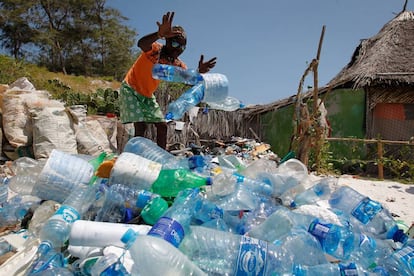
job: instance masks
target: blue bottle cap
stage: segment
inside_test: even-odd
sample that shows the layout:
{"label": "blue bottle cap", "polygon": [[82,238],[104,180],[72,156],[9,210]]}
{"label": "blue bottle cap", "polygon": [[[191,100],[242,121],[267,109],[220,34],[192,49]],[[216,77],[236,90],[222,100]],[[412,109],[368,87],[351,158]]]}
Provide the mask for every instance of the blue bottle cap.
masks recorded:
{"label": "blue bottle cap", "polygon": [[213,184],[213,180],[212,177],[207,177],[206,180],[206,185],[208,186]]}
{"label": "blue bottle cap", "polygon": [[206,164],[203,156],[199,155],[195,155],[188,158],[189,168],[192,169],[198,168],[200,167],[204,167]]}
{"label": "blue bottle cap", "polygon": [[122,242],[127,245],[132,244],[135,240],[138,235],[133,229],[129,228],[123,235],[121,238],[121,242]]}
{"label": "blue bottle cap", "polygon": [[141,209],[145,207],[146,204],[150,201],[153,194],[149,191],[144,190],[144,191],[139,192],[136,203],[136,207],[141,208]]}
{"label": "blue bottle cap", "polygon": [[394,233],[394,234],[392,238],[395,242],[400,242],[404,244],[408,241],[408,237],[404,232],[403,230],[399,229]]}
{"label": "blue bottle cap", "polygon": [[165,115],[165,119],[168,120],[173,120],[174,117],[172,113],[170,112],[169,112]]}

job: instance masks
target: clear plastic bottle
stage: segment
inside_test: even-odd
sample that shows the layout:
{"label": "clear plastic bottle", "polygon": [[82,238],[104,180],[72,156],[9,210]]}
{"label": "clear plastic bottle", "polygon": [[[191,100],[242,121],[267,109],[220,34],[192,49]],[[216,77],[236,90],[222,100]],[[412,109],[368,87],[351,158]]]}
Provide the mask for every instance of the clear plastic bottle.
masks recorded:
{"label": "clear plastic bottle", "polygon": [[223,187],[229,188],[227,187],[232,187],[236,188],[237,185],[242,185],[249,189],[253,193],[260,194],[266,196],[271,196],[273,191],[272,186],[267,183],[260,181],[248,178],[236,172],[231,172],[227,170],[223,170],[223,172],[211,177],[211,184],[213,193],[218,194],[223,194],[223,191],[228,190]]}
{"label": "clear plastic bottle", "polygon": [[98,210],[95,221],[109,222],[122,223],[126,223],[133,218],[139,215],[143,204],[145,206],[146,202],[142,202],[149,200],[150,195],[146,194],[151,192],[144,190],[131,188],[122,184],[114,184],[109,187],[105,193],[103,204],[100,210]]}
{"label": "clear plastic bottle", "polygon": [[269,159],[264,158],[260,158],[260,159],[253,160],[253,161],[244,166],[245,167],[238,171],[245,176],[252,179],[256,179],[259,172],[274,173],[278,172],[277,171],[277,162]]}
{"label": "clear plastic bottle", "polygon": [[28,195],[21,195],[17,194],[8,200],[8,202],[4,203],[0,210],[0,227],[11,226],[16,224],[22,221],[25,216],[28,212],[30,208],[35,208],[40,205],[41,198]]}
{"label": "clear plastic bottle", "polygon": [[224,74],[214,73],[204,73],[206,74],[202,74],[203,79],[204,91],[204,98],[201,100],[206,103],[213,102],[219,102],[225,100],[228,95],[228,89],[229,83],[228,79]]}
{"label": "clear plastic bottle", "polygon": [[46,161],[41,160],[37,160],[29,157],[21,157],[13,161],[12,165],[12,169],[15,175],[10,178],[9,185],[10,190],[21,195],[31,195],[34,187],[37,181],[38,177],[42,170],[44,166]]}
{"label": "clear plastic bottle", "polygon": [[270,215],[278,209],[280,205],[278,205],[275,203],[270,200],[272,199],[264,199],[259,204],[257,208],[250,212],[246,212],[243,216],[240,222],[238,233],[243,234],[247,233],[249,230],[264,222]]}
{"label": "clear plastic bottle", "polygon": [[291,204],[291,207],[295,207],[307,204],[315,204],[317,201],[327,199],[330,197],[332,189],[337,184],[337,178],[332,178],[326,177],[319,180],[310,187],[302,192],[297,194]]}
{"label": "clear plastic bottle", "polygon": [[28,228],[29,233],[35,237],[39,238],[39,234],[41,229],[47,220],[57,211],[60,206],[61,205],[57,202],[52,200],[49,200],[42,202],[40,206],[39,206],[35,209],[32,217],[30,220]]}
{"label": "clear plastic bottle", "polygon": [[128,231],[123,237],[122,239],[124,243],[128,244],[127,246],[134,263],[131,269],[131,275],[165,275],[190,276],[188,275],[197,276],[207,276],[207,274],[198,267],[184,254],[177,248],[172,245],[172,244],[161,238],[149,235],[136,236],[132,231]]}
{"label": "clear plastic bottle", "polygon": [[132,229],[136,233],[139,235],[146,235],[152,226],[146,225],[129,224],[119,223],[101,222],[82,220],[78,220],[73,223],[70,232],[69,241],[69,245],[74,246],[101,247],[111,246],[109,245],[122,247],[125,245],[121,241],[122,236],[125,234],[128,229]]}
{"label": "clear plastic bottle", "polygon": [[[296,264],[293,269],[292,274],[296,276],[335,276],[339,275],[356,276],[368,275],[354,263],[326,263],[324,264],[315,265],[311,266],[299,264]],[[380,274],[368,274],[371,275],[382,275]]]}
{"label": "clear plastic bottle", "polygon": [[201,155],[197,155],[187,158],[181,158],[174,155],[159,146],[151,140],[141,136],[137,136],[130,139],[125,146],[123,152],[130,152],[141,156],[145,158],[156,162],[161,163],[163,168],[176,169],[176,168],[193,169],[197,167],[204,167],[206,164],[206,160]]}
{"label": "clear plastic bottle", "polygon": [[25,274],[29,276],[36,275],[56,275],[69,276],[74,274],[65,267],[65,261],[62,253],[58,252],[48,244],[42,243],[38,246],[38,250],[35,256],[35,260],[31,266],[27,274]]}
{"label": "clear plastic bottle", "polygon": [[376,239],[370,236],[363,234],[355,234],[354,246],[354,250],[351,254],[350,259],[351,260],[361,267],[368,270],[376,266],[384,260],[393,254],[394,251],[393,246],[390,242],[390,240],[384,240]]}
{"label": "clear plastic bottle", "polygon": [[32,194],[46,200],[53,200],[62,203],[69,195],[72,191],[77,189],[81,186],[87,185],[90,181],[94,173],[94,168],[88,161],[73,155],[54,149],[51,153],[38,178],[33,188]]}
{"label": "clear plastic bottle", "polygon": [[248,186],[237,183],[231,193],[227,195],[223,196],[217,196],[211,193],[207,193],[207,199],[214,203],[219,207],[225,211],[250,211],[256,209],[259,205],[262,200],[266,200],[268,198],[260,194],[252,192]]}
{"label": "clear plastic bottle", "polygon": [[204,87],[202,83],[200,83],[193,86],[187,90],[182,94],[174,101],[169,103],[167,108],[167,112],[165,116],[166,120],[177,120],[181,119],[184,115],[184,113],[188,111],[193,107],[200,103],[204,96]]}
{"label": "clear plastic bottle", "polygon": [[40,242],[50,244],[51,247],[56,248],[61,248],[69,238],[71,227],[74,221],[81,219],[83,213],[85,213],[95,199],[95,187],[92,185],[84,185],[80,186],[69,195],[52,217],[48,219],[40,231]]}
{"label": "clear plastic bottle", "polygon": [[9,194],[9,180],[11,180],[7,177],[0,177],[0,207],[5,203],[7,202]]}
{"label": "clear plastic bottle", "polygon": [[227,111],[235,111],[239,109],[244,107],[244,105],[241,101],[234,97],[228,96],[224,99],[225,100],[219,101],[207,102],[208,106],[212,109]]}
{"label": "clear plastic bottle", "polygon": [[398,249],[390,256],[380,262],[379,265],[385,268],[385,269],[389,274],[387,275],[395,276],[400,275],[405,276],[409,276],[414,275],[414,240],[410,238],[402,247]]}
{"label": "clear plastic bottle", "polygon": [[99,257],[98,259],[92,267],[90,271],[90,275],[93,276],[128,276],[130,275],[122,263],[120,259],[116,254],[112,253],[109,254],[104,256]]}
{"label": "clear plastic bottle", "polygon": [[338,259],[343,260],[348,259],[354,248],[354,233],[347,227],[334,224],[329,222],[323,221],[313,216],[297,213],[292,211],[285,207],[281,207],[274,212],[262,223],[248,231],[247,235],[270,242],[274,242],[283,238],[291,233],[292,229],[297,228],[301,228],[306,230],[318,239],[325,253],[329,254]]}
{"label": "clear plastic bottle", "polygon": [[278,166],[276,173],[271,173],[263,171],[257,174],[257,180],[262,181],[271,185],[273,189],[272,196],[281,198],[285,206],[289,206],[295,195],[305,190],[305,184],[308,179],[308,171],[306,167],[300,160],[294,159],[290,159]]}
{"label": "clear plastic bottle", "polygon": [[378,239],[392,239],[398,242],[404,243],[407,241],[408,237],[398,226],[396,222],[388,210],[383,207],[380,203],[371,199],[348,186],[341,186],[331,194],[329,201],[330,207],[337,209],[350,216],[351,220],[350,219],[351,224],[361,232],[372,236]]}
{"label": "clear plastic bottle", "polygon": [[224,196],[216,196],[213,194],[207,194],[207,198],[214,203],[223,210],[228,211],[249,211],[253,210],[257,208],[260,202],[263,195],[256,193],[252,192],[246,185],[242,185],[236,184],[232,192]]}
{"label": "clear plastic bottle", "polygon": [[0,242],[0,257],[7,253],[12,251],[13,250],[14,250],[13,246],[6,240],[5,239],[1,239]]}
{"label": "clear plastic bottle", "polygon": [[216,205],[216,204],[207,199],[207,198],[203,197],[202,199],[200,208],[195,212],[194,216],[194,220],[196,224],[202,224],[210,221],[216,219],[223,219],[224,215],[224,210]]}
{"label": "clear plastic bottle", "polygon": [[191,226],[191,231],[184,239],[179,248],[194,263],[210,275],[286,275],[291,271],[293,263],[291,257],[284,247],[246,236],[235,234],[201,226]]}
{"label": "clear plastic bottle", "polygon": [[203,77],[194,69],[184,69],[180,67],[164,64],[154,64],[152,71],[152,75],[154,79],[158,79],[163,80],[169,82],[176,82],[183,83],[191,85],[195,85],[203,80]]}
{"label": "clear plastic bottle", "polygon": [[[295,264],[310,265],[316,265],[321,264],[328,263],[328,259],[326,257],[321,245],[316,237],[304,229],[300,228],[293,228],[291,232],[286,236],[282,239],[276,242],[280,246],[286,249]],[[306,252],[306,254],[303,253]]]}
{"label": "clear plastic bottle", "polygon": [[189,231],[190,225],[195,213],[200,209],[202,202],[202,198],[197,188],[189,188],[179,192],[172,205],[165,212],[162,216],[153,226],[148,233],[148,235],[159,237],[167,241],[176,247],[178,247],[184,237]]}

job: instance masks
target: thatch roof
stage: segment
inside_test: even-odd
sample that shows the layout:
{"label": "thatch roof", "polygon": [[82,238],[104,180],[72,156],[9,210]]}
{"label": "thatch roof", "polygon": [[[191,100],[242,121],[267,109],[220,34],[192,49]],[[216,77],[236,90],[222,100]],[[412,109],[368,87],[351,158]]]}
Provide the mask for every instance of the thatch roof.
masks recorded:
{"label": "thatch roof", "polygon": [[329,82],[327,86],[332,88],[344,85],[355,89],[362,88],[367,86],[382,85],[414,84],[414,13],[411,11],[403,11],[386,24],[383,27],[376,35],[368,39],[363,39],[356,49],[349,63]]}

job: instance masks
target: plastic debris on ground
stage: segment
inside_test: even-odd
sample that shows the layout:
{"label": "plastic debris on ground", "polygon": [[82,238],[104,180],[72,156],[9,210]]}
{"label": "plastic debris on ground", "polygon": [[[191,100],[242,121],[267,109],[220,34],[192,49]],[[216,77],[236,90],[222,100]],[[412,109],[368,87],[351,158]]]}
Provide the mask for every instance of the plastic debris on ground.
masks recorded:
{"label": "plastic debris on ground", "polygon": [[130,139],[121,154],[104,154],[92,156],[53,151],[50,159],[41,161],[25,157],[7,162],[2,168],[2,186],[8,186],[0,194],[0,275],[414,275],[413,258],[414,252],[413,229],[396,221],[384,206],[348,187],[338,185],[336,176],[313,176],[303,164],[292,155],[281,157],[271,151],[269,144],[235,136],[229,141],[204,141],[202,145],[172,145],[167,152],[146,138],[136,137]]}

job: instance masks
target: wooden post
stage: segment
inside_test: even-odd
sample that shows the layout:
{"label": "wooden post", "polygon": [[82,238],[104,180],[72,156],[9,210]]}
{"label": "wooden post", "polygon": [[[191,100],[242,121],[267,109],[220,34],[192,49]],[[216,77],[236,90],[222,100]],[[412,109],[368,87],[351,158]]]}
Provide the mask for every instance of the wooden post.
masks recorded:
{"label": "wooden post", "polygon": [[378,177],[381,181],[382,180],[384,179],[383,162],[383,144],[381,140],[378,140],[377,144],[378,158]]}

